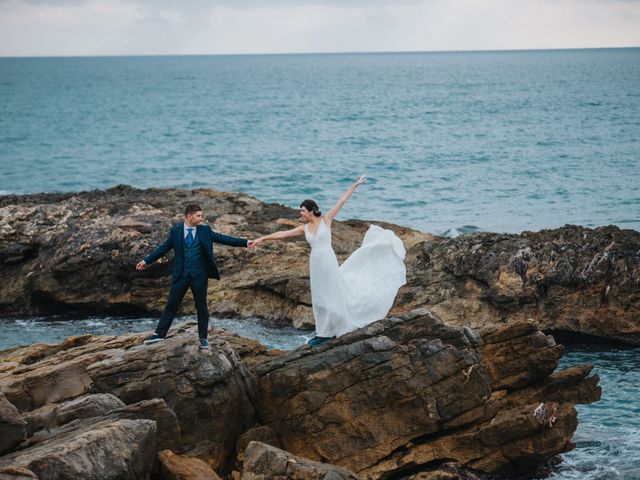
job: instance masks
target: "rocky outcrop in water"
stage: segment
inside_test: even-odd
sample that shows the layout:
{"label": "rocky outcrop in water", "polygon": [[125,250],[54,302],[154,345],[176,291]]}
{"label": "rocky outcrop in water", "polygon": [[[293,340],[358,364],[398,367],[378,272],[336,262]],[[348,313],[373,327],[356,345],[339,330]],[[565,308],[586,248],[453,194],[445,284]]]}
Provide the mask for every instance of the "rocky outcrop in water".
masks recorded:
{"label": "rocky outcrop in water", "polygon": [[599,399],[598,377],[588,377],[591,367],[579,367],[552,374],[564,349],[530,323],[522,323],[504,328],[491,327],[478,334],[472,330],[444,324],[426,310],[417,310],[397,318],[388,319],[342,337],[315,351],[299,350],[253,368],[258,376],[262,422],[274,430],[284,449],[297,455],[346,467],[365,478],[385,478],[391,471],[394,475],[453,460],[482,473],[520,467],[527,468],[542,463],[557,453],[571,449],[570,437],[578,424],[573,402]]}
{"label": "rocky outcrop in water", "polygon": [[513,234],[479,233],[459,237],[422,242],[413,249],[414,259],[410,264],[409,281],[397,303],[407,306],[427,305],[445,321],[479,328],[491,324],[502,324],[533,319],[545,330],[577,333],[640,344],[640,232],[610,226],[593,229],[568,225],[559,229]]}
{"label": "rocky outcrop in water", "polygon": [[239,478],[335,478],[385,478],[424,478],[430,472],[500,473],[533,468],[574,447],[570,439],[578,423],[574,404],[596,401],[600,394],[597,376],[589,376],[591,366],[580,366],[554,372],[564,349],[528,322],[479,330],[445,324],[426,309],[419,309],[372,324],[314,349],[307,346],[288,352],[267,349],[258,343],[221,330],[211,330],[211,350],[199,350],[194,324],[187,324],[164,342],[148,346],[141,345],[144,334],[104,337],[92,336],[72,337],[57,345],[39,344],[0,351],[0,390],[4,395],[1,421],[21,426],[0,459],[0,471],[30,472],[42,479],[66,477],[87,478],[144,478],[206,472],[208,467],[218,475]]}
{"label": "rocky outcrop in water", "polygon": [[[261,234],[297,225],[297,211],[280,205],[265,204],[247,195],[205,190],[148,189],[140,190],[121,185],[113,189],[75,194],[42,194],[30,196],[0,196],[0,316],[63,313],[71,311],[95,314],[137,314],[161,311],[166,300],[170,279],[172,253],[143,272],[137,272],[134,267],[137,262],[166,238],[171,224],[182,221],[184,207],[189,203],[198,203],[204,209],[205,217],[217,232],[253,239]],[[257,316],[289,324],[312,327],[313,321],[308,281],[308,246],[300,236],[294,241],[271,245],[259,251],[215,245],[215,251],[223,277],[222,281],[210,281],[208,295],[211,314],[216,315]],[[336,252],[344,257],[358,245],[366,228],[363,222],[335,224]],[[395,227],[408,244],[430,236],[406,228]],[[187,295],[181,312],[193,313],[193,303]]]}
{"label": "rocky outcrop in water", "polygon": [[[185,204],[197,201],[203,208],[207,220],[220,232],[251,238],[296,225],[297,211],[280,205],[263,203],[247,195],[204,190],[151,189],[143,190],[122,186],[107,190],[70,194],[46,194],[0,197],[0,315],[47,314],[74,311],[110,314],[135,314],[158,313],[163,308],[170,281],[170,256],[143,272],[136,272],[133,265],[164,239],[172,222],[180,222]],[[392,315],[426,305],[448,323],[479,328],[534,319],[544,330],[583,333],[640,345],[640,232],[610,226],[593,229],[574,226],[517,234],[475,233],[448,239],[393,225],[381,224],[395,230],[407,247],[408,284],[400,290]],[[211,314],[238,317],[256,316],[287,324],[311,327],[313,323],[308,280],[308,247],[302,236],[288,242],[268,243],[257,250],[252,250],[215,246],[223,280],[210,282],[208,298]],[[368,223],[360,221],[334,222],[334,247],[341,261],[360,244]],[[191,299],[187,296],[182,312],[194,313]]]}

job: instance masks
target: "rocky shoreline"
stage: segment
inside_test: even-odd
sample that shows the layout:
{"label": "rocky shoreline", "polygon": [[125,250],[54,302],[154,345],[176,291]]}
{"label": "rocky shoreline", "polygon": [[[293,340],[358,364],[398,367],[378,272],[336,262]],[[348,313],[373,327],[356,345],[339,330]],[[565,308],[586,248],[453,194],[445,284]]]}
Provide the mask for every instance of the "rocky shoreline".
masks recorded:
{"label": "rocky shoreline", "polygon": [[[42,315],[73,311],[81,313],[127,315],[156,314],[163,308],[169,286],[170,256],[144,272],[136,272],[133,265],[165,238],[171,223],[181,221],[181,210],[188,201],[200,203],[210,224],[219,232],[252,238],[297,224],[297,211],[281,205],[264,203],[248,195],[210,190],[146,189],[119,186],[108,190],[75,193],[0,196],[0,317]],[[570,225],[558,229],[506,234],[479,232],[450,239],[383,222],[382,226],[392,229],[403,239],[407,248],[408,283],[400,290],[392,315],[425,306],[449,324],[479,328],[489,325],[503,326],[534,319],[543,331],[580,334],[640,345],[640,232],[609,226],[592,229]],[[280,324],[312,329],[313,325],[308,282],[308,245],[301,237],[291,241],[267,244],[256,251],[215,246],[223,277],[220,282],[210,282],[208,295],[211,314],[219,316],[260,317]],[[359,245],[369,222],[352,220],[333,223],[334,247],[341,261]],[[193,312],[193,306],[187,296],[182,312]]]}
{"label": "rocky shoreline", "polygon": [[[261,480],[288,479],[438,480],[508,478],[515,473],[540,471],[559,454],[575,448],[571,438],[579,422],[574,405],[598,401],[601,391],[590,364],[555,371],[564,350],[548,332],[586,335],[640,345],[640,232],[610,226],[593,229],[574,226],[518,234],[475,233],[454,238],[439,237],[396,225],[380,224],[395,231],[407,246],[407,284],[401,290],[389,317],[316,348],[305,346],[285,353],[223,330],[210,329],[211,350],[198,349],[194,324],[181,324],[163,344],[141,346],[144,334],[71,337],[55,345],[39,344],[0,350],[0,478],[193,479]],[[297,210],[263,202],[246,195],[209,190],[147,189],[120,186],[104,191],[0,197],[0,316],[85,312],[93,314],[155,314],[163,308],[169,286],[171,256],[138,273],[134,264],[162,240],[186,203],[198,202],[217,231],[252,238],[297,224]],[[308,245],[302,238],[249,250],[215,246],[223,280],[210,282],[208,297],[212,315],[261,318],[283,325],[313,328],[308,279]],[[352,220],[334,223],[334,247],[341,261],[358,246],[369,222]],[[188,296],[182,312],[193,312]]]}
{"label": "rocky shoreline", "polygon": [[218,329],[210,332],[211,350],[198,349],[194,324],[184,325],[161,344],[142,346],[143,334],[71,337],[57,345],[37,344],[0,351],[0,426],[3,432],[0,448],[0,478],[91,478],[112,479],[172,478],[285,479],[472,479],[538,469],[558,454],[573,449],[571,439],[578,422],[574,404],[592,402],[601,398],[597,375],[590,375],[591,366],[585,365],[555,371],[564,348],[528,321],[478,330],[447,324],[427,309],[416,309],[369,325],[317,348],[305,346],[289,352],[268,349],[257,342]]}

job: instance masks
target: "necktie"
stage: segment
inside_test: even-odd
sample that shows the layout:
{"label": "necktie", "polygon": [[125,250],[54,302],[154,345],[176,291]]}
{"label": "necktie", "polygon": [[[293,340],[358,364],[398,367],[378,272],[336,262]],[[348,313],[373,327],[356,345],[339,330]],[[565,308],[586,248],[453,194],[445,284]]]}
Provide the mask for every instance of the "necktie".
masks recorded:
{"label": "necktie", "polygon": [[193,228],[188,228],[187,231],[188,231],[187,235],[185,239],[185,243],[188,249],[189,248],[190,248],[194,240],[192,233]]}

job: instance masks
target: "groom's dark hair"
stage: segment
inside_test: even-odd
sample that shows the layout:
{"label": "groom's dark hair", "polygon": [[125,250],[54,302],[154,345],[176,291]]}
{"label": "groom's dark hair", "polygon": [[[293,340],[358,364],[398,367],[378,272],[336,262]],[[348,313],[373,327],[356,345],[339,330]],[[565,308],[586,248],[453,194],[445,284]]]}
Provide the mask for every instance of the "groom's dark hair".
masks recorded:
{"label": "groom's dark hair", "polygon": [[202,211],[202,209],[199,205],[195,204],[188,204],[186,208],[184,213],[185,217],[188,215],[195,213],[199,211]]}

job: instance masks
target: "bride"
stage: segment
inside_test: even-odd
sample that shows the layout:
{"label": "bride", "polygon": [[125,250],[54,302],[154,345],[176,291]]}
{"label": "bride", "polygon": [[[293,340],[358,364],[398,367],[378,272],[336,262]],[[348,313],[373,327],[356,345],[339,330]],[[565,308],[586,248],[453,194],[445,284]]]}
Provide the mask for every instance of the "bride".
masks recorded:
{"label": "bride", "polygon": [[254,240],[256,246],[265,241],[303,235],[311,246],[310,261],[310,280],[311,296],[317,336],[307,342],[315,346],[385,317],[392,306],[398,289],[406,283],[405,250],[403,243],[393,232],[374,225],[370,226],[364,237],[362,246],[353,252],[340,266],[331,245],[331,227],[332,221],[359,185],[365,182],[366,177],[362,175],[342,196],[329,212],[322,216],[316,201],[305,199],[300,206],[300,216],[304,224],[290,230],[277,232]]}

